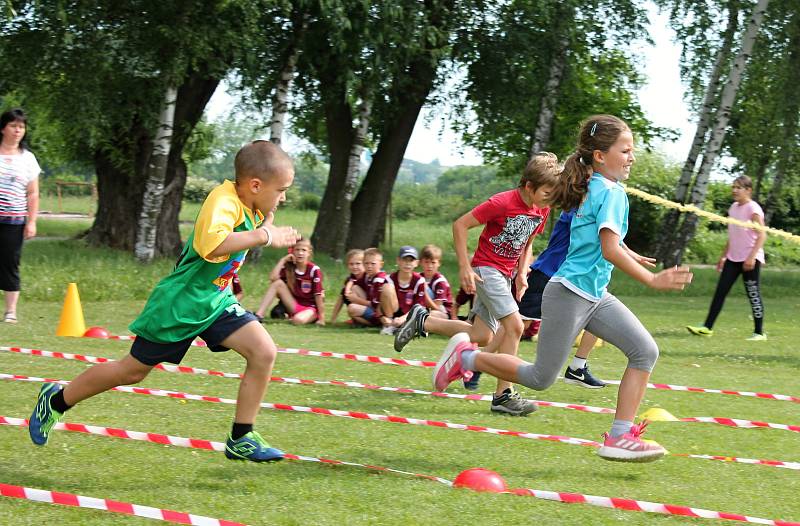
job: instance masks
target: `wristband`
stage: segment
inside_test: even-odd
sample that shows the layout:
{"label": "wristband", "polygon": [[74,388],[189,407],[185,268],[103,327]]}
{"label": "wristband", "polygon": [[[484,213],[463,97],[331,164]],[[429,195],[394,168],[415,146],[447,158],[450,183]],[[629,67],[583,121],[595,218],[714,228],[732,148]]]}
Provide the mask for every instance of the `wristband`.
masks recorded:
{"label": "wristband", "polygon": [[263,246],[267,247],[271,246],[272,242],[272,235],[270,231],[266,228],[264,227],[260,227],[266,232],[267,236],[267,240]]}

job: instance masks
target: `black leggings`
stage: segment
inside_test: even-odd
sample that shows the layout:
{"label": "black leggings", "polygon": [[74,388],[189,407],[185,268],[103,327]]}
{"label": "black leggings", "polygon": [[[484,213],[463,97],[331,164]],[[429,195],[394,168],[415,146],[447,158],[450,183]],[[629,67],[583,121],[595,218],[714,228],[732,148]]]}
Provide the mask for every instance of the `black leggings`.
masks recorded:
{"label": "black leggings", "polygon": [[10,224],[0,223],[0,290],[7,291],[20,291],[20,276],[19,271],[20,259],[23,242],[24,224]]}
{"label": "black leggings", "polygon": [[763,328],[764,308],[760,291],[760,262],[756,261],[753,269],[748,271],[743,270],[743,262],[734,262],[726,259],[723,266],[720,277],[709,311],[705,324],[707,328],[711,329],[722,308],[727,295],[740,274],[742,275],[746,294],[750,303],[755,326],[754,333],[763,334]]}

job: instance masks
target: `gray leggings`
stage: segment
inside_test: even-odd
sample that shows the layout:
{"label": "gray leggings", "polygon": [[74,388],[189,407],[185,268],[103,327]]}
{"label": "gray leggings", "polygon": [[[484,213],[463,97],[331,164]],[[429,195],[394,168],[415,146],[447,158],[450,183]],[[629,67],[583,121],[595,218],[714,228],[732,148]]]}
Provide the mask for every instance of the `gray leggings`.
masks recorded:
{"label": "gray leggings", "polygon": [[542,319],[538,342],[536,360],[534,364],[525,363],[516,370],[519,383],[535,390],[544,390],[555,382],[569,357],[573,343],[582,328],[621,349],[628,359],[628,367],[651,373],[659,354],[656,342],[635,315],[613,295],[606,292],[600,301],[592,302],[576,294],[560,283],[550,281],[544,289],[542,304]]}

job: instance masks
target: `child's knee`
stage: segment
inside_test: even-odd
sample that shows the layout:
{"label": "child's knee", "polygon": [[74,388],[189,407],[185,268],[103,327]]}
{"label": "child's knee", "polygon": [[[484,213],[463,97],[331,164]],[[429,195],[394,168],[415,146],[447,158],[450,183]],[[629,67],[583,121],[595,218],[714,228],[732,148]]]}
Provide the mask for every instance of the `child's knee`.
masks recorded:
{"label": "child's knee", "polygon": [[518,382],[522,385],[538,391],[544,390],[553,385],[559,376],[560,368],[545,371],[541,367],[537,369],[534,364],[526,364],[519,367],[517,372]]}
{"label": "child's knee", "polygon": [[121,371],[120,385],[130,385],[139,383],[146,378],[149,373],[149,370],[137,369],[129,369]]}
{"label": "child's knee", "polygon": [[508,336],[516,340],[520,340],[522,335],[524,331],[524,323],[519,315],[511,314],[513,315],[508,316],[502,320],[502,324]]}
{"label": "child's knee", "polygon": [[254,347],[246,358],[249,366],[263,367],[267,367],[271,368],[274,364],[277,356],[277,347],[272,343],[264,342]]}
{"label": "child's knee", "polygon": [[659,352],[658,345],[652,337],[641,342],[637,347],[634,353],[629,358],[629,367],[646,371],[652,371],[659,356]]}

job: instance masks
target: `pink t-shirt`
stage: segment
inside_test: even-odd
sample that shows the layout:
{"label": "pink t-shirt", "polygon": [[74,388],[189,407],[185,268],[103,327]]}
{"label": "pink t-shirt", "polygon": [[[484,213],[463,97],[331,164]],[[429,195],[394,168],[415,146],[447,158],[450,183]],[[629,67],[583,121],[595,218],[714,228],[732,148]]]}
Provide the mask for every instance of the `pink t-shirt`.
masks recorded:
{"label": "pink t-shirt", "polygon": [[472,267],[489,265],[510,278],[530,236],[540,234],[544,229],[550,208],[529,207],[521,197],[518,190],[514,189],[494,195],[490,199],[474,208],[471,213],[479,222],[485,225],[472,260]]}
{"label": "pink t-shirt", "polygon": [[[728,249],[725,258],[733,262],[742,262],[746,260],[755,244],[759,234],[758,231],[730,224],[728,227],[728,232],[729,240]],[[728,215],[732,218],[743,221],[750,221],[755,214],[763,218],[764,214],[760,205],[756,202],[751,200],[743,205],[735,202],[731,205]],[[763,248],[757,252],[756,259],[763,264],[765,261]]]}

